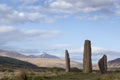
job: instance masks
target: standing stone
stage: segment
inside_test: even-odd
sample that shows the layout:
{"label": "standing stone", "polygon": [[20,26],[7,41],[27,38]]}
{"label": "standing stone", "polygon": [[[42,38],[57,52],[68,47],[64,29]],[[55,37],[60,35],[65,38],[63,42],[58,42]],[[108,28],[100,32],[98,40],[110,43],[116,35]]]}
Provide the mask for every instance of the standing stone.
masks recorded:
{"label": "standing stone", "polygon": [[69,50],[65,50],[65,54],[66,66],[66,72],[70,72],[70,59],[68,51]]}
{"label": "standing stone", "polygon": [[86,73],[91,73],[92,71],[92,67],[91,54],[91,41],[89,40],[85,40],[84,47],[84,52],[83,65],[83,72]]}
{"label": "standing stone", "polygon": [[103,74],[107,72],[107,56],[106,55],[102,55],[104,56],[98,61],[98,65],[101,73]]}

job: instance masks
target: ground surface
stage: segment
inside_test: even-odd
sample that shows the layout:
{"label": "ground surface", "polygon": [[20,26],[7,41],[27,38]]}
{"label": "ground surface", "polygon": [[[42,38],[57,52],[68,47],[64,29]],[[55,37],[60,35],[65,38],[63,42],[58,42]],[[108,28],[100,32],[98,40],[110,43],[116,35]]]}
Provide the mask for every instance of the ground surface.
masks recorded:
{"label": "ground surface", "polygon": [[[93,73],[87,74],[80,72],[72,72],[68,73],[62,72],[47,72],[43,73],[39,72],[41,73],[33,73],[27,74],[28,78],[28,80],[120,80],[120,72],[110,72],[106,74],[100,74],[99,72],[95,72]],[[18,73],[14,74],[8,78],[6,79],[3,78],[7,78],[5,76],[1,79],[0,80],[24,80],[19,78],[22,77],[19,75],[15,75]],[[22,75],[23,77],[24,73],[22,73]]]}

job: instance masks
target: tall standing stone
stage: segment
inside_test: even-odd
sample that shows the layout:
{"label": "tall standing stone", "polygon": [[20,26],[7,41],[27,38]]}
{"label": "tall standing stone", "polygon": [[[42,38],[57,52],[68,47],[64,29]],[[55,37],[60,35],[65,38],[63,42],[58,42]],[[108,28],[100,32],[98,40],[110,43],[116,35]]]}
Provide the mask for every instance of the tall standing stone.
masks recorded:
{"label": "tall standing stone", "polygon": [[106,55],[102,55],[104,56],[98,61],[98,65],[101,73],[103,74],[107,72],[107,56]]}
{"label": "tall standing stone", "polygon": [[91,73],[92,71],[92,67],[91,54],[91,41],[89,40],[85,40],[84,47],[84,52],[83,65],[83,72],[86,73]]}
{"label": "tall standing stone", "polygon": [[66,67],[66,72],[70,72],[70,59],[68,51],[69,50],[65,50],[65,55]]}

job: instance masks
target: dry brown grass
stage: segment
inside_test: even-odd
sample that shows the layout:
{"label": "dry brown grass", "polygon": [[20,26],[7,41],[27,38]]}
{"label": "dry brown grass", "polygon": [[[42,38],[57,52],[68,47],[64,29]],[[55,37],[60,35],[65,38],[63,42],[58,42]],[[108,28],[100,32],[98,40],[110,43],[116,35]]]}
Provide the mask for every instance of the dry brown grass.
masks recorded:
{"label": "dry brown grass", "polygon": [[16,79],[19,80],[28,80],[28,74],[26,70],[22,70],[18,73],[20,74],[17,74]]}
{"label": "dry brown grass", "polygon": [[[20,60],[26,61],[36,65],[40,67],[58,67],[65,68],[65,60],[61,59],[57,59],[43,58],[20,58]],[[80,64],[80,63],[72,61],[71,62],[71,67],[75,67],[80,68],[83,66],[81,65]]]}

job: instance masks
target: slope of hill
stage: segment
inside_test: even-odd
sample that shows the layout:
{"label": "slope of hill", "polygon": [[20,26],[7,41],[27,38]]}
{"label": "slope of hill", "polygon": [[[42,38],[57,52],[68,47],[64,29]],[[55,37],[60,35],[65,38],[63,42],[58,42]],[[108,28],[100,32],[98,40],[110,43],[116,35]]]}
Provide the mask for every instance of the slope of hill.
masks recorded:
{"label": "slope of hill", "polygon": [[109,61],[108,62],[109,67],[116,68],[120,68],[120,58],[119,58]]}
{"label": "slope of hill", "polygon": [[45,52],[40,55],[27,55],[29,56],[21,54],[15,51],[11,51],[3,50],[0,49],[0,56],[3,56],[15,58],[59,58],[59,57],[45,53]]}
{"label": "slope of hill", "polygon": [[[0,56],[4,56],[14,58],[27,62],[31,63],[40,67],[58,67],[65,68],[65,60],[59,58],[59,57],[45,53],[42,54],[37,56],[33,55],[29,56],[26,56],[17,52],[13,51],[10,51],[0,50]],[[81,66],[80,63],[72,61],[71,62],[71,67],[72,67],[82,68],[82,64]],[[21,64],[23,64],[22,62]]]}
{"label": "slope of hill", "polygon": [[4,68],[18,69],[25,68],[29,69],[33,69],[38,68],[37,66],[31,63],[23,61],[16,59],[13,58],[0,56],[0,70]]}
{"label": "slope of hill", "polygon": [[[40,67],[58,67],[65,68],[65,60],[61,59],[49,58],[21,58],[19,59],[27,62],[29,62],[36,65]],[[82,64],[81,64],[78,62],[71,61],[71,67],[82,68]]]}
{"label": "slope of hill", "polygon": [[15,58],[22,57],[23,58],[27,58],[27,56],[21,54],[15,51],[10,51],[4,50],[0,50],[0,56],[3,56]]}

